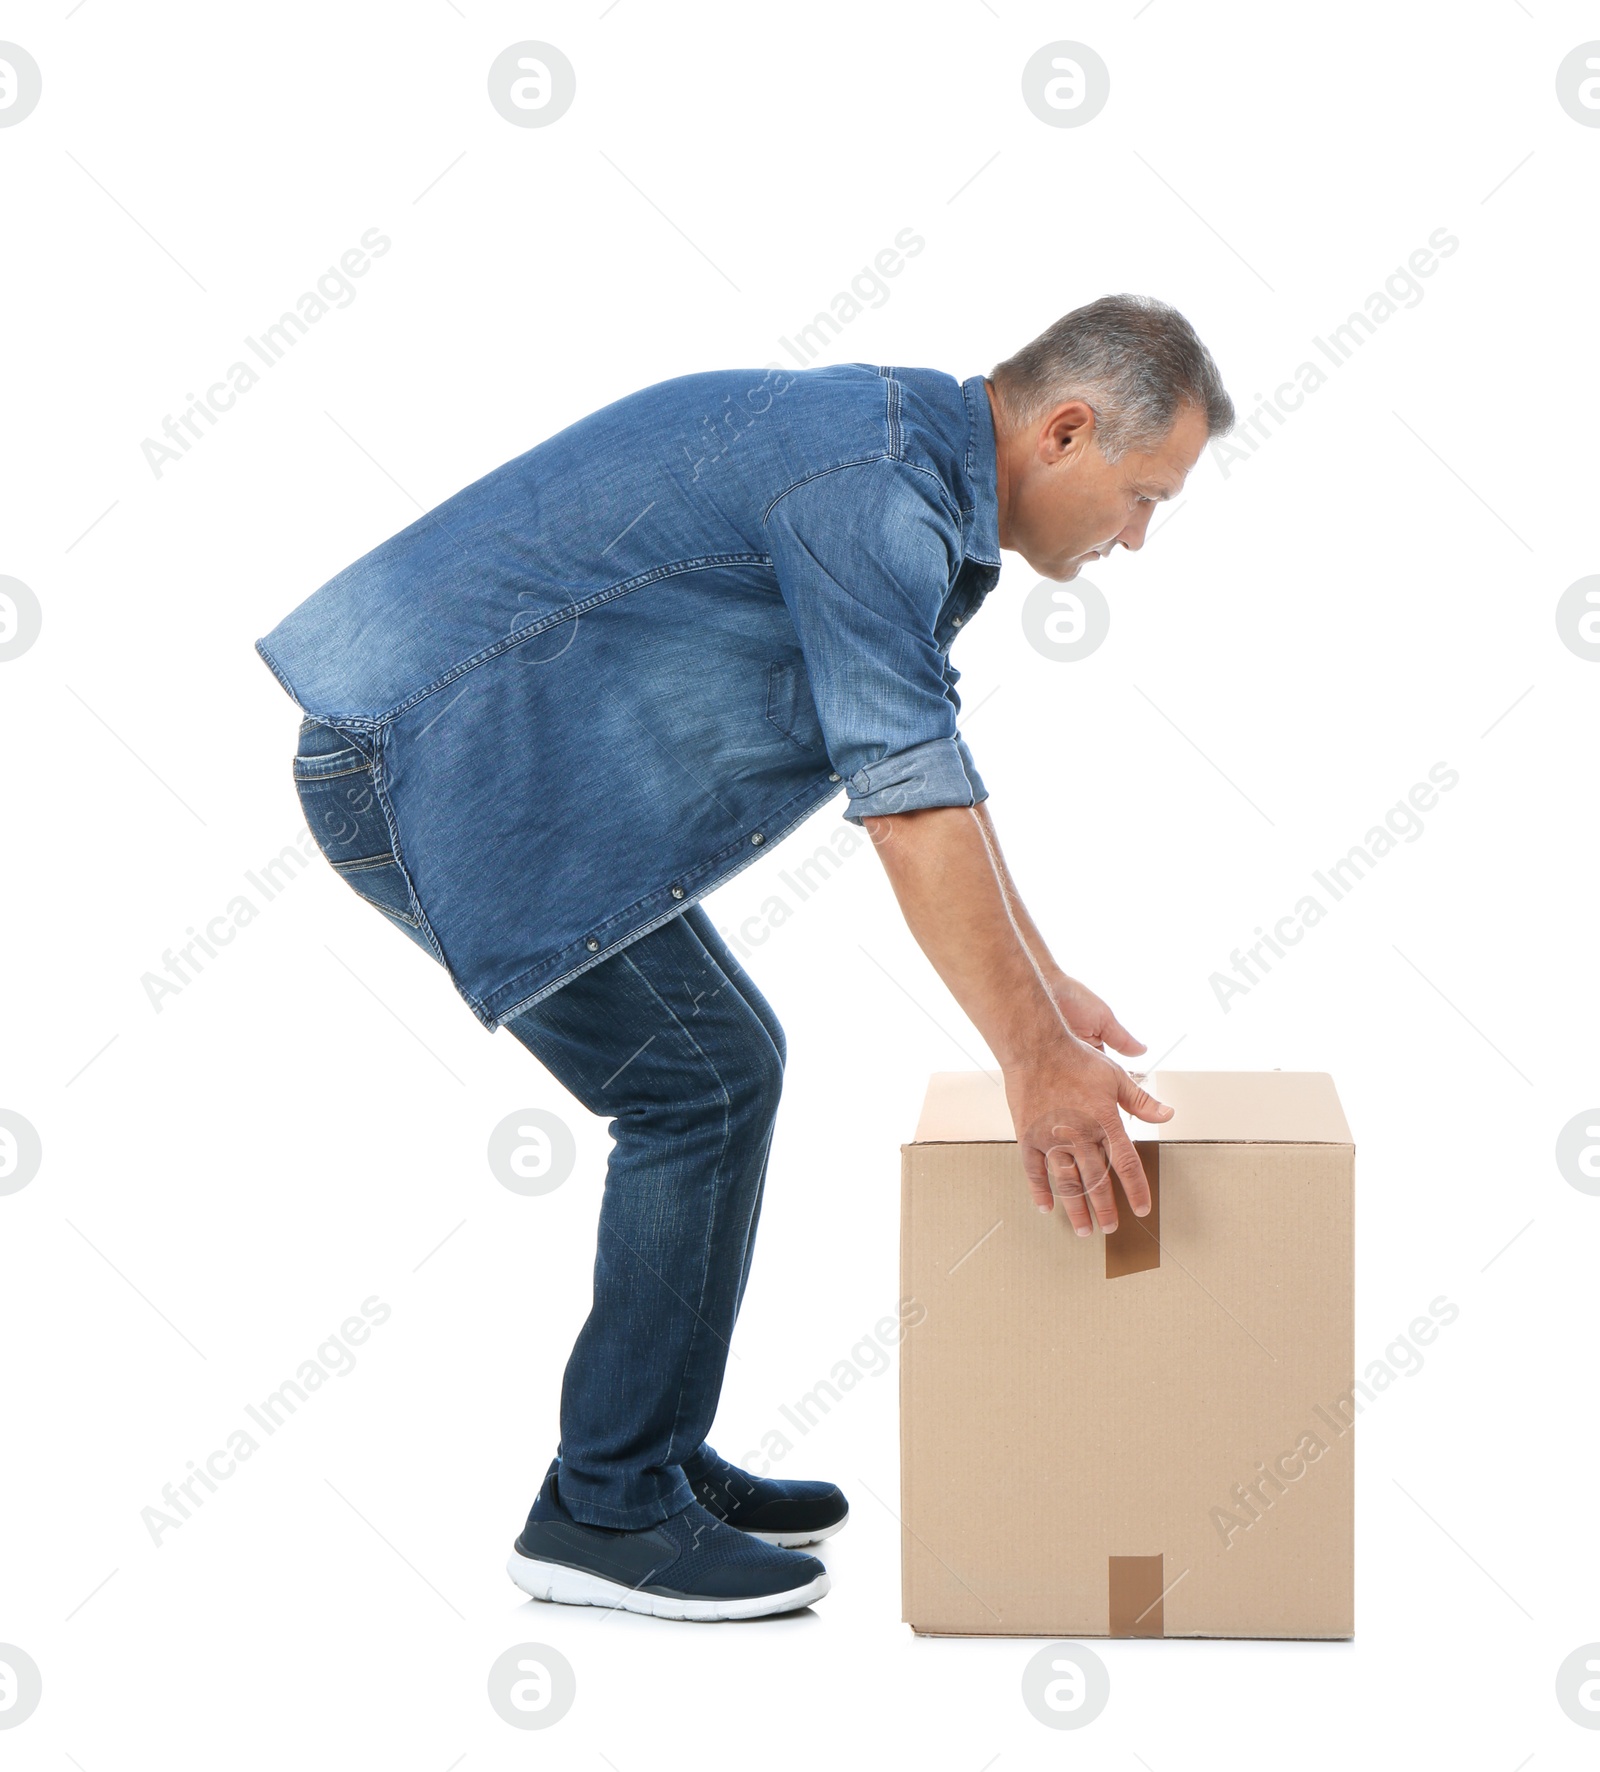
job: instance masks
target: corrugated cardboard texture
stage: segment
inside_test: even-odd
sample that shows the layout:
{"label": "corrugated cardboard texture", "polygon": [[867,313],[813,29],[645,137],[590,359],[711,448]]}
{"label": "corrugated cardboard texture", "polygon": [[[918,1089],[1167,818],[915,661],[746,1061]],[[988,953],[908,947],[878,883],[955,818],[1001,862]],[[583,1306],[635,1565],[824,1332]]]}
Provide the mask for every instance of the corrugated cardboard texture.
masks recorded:
{"label": "corrugated cardboard texture", "polygon": [[[1261,1073],[1169,1072],[1153,1072],[1142,1084],[1152,1095],[1176,1109],[1172,1119],[1160,1125],[1137,1123],[1139,1138],[1163,1142],[1319,1142],[1351,1144],[1351,1135],[1331,1079],[1326,1073],[1270,1072]],[[930,1082],[915,1137],[915,1143],[1014,1141],[1015,1136],[999,1072],[935,1073]]]}
{"label": "corrugated cardboard texture", "polygon": [[[1353,1632],[1353,1432],[1336,1430],[1353,1371],[1353,1152],[1331,1082],[1294,1073],[1260,1073],[1248,1079],[1167,1072],[1158,1091],[1208,1134],[1205,1142],[1160,1141],[1160,1265],[1110,1278],[1098,1237],[1076,1238],[1064,1213],[1033,1210],[1015,1144],[985,1138],[954,1143],[949,1088],[934,1125],[942,1140],[904,1147],[901,1288],[926,1309],[901,1348],[904,1617],[919,1631],[944,1634],[1107,1635],[1127,1628],[1111,1559],[1142,1581],[1162,1559],[1158,1635],[1340,1638]],[[1226,1128],[1289,1133],[1283,1142],[1215,1139]],[[970,1105],[992,1090],[965,1085]]]}

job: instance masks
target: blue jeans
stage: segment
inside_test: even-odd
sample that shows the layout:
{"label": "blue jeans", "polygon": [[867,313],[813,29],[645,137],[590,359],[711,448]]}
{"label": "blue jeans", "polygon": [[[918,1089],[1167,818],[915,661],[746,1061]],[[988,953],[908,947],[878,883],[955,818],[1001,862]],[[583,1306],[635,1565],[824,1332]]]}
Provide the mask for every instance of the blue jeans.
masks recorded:
{"label": "blue jeans", "polygon": [[[682,1465],[701,1449],[716,1412],[730,1339],[747,1283],[785,1057],[784,1035],[772,1010],[696,904],[503,1024],[587,1110],[611,1117],[612,1147],[601,1204],[592,1307],[566,1365],[561,1397],[560,1494],[570,1512],[583,1523],[627,1530],[651,1526],[694,1499]],[[310,832],[346,882],[431,953],[435,950],[393,843],[368,739],[308,719],[302,726],[294,777]]]}

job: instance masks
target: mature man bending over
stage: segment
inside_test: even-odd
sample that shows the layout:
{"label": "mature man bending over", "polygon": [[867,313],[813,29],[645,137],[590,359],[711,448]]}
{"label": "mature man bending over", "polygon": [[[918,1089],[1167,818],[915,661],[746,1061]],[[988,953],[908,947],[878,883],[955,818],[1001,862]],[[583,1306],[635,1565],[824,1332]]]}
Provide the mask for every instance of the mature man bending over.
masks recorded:
{"label": "mature man bending over", "polygon": [[803,1606],[828,1591],[824,1564],[800,1550],[843,1524],[847,1503],[834,1485],[755,1479],[707,1445],[750,1264],[786,1050],[778,1019],[697,902],[840,792],[873,839],[911,931],[999,1060],[1033,1198],[1046,1213],[1058,1194],[1079,1234],[1115,1228],[1114,1170],[1135,1214],[1149,1210],[1148,1188],[1118,1110],[1155,1122],[1171,1115],[1105,1054],[1144,1052],[1102,1000],[1056,965],[1004,867],[980,776],[960,734],[951,642],[993,589],[1007,547],[1049,579],[1071,580],[1088,560],[1142,545],[1150,516],[1235,416],[1212,358],[1179,312],[1126,294],[1078,308],[985,377],[851,363],[802,371],[730,370],[680,376],[608,404],[464,489],[328,581],[258,645],[305,715],[294,772],[310,830],[345,881],[433,956],[486,1027],[504,1027],[612,1131],[590,1311],[564,1372],[559,1445],[509,1562],[513,1581],[538,1598],[698,1619],[749,1617]]}

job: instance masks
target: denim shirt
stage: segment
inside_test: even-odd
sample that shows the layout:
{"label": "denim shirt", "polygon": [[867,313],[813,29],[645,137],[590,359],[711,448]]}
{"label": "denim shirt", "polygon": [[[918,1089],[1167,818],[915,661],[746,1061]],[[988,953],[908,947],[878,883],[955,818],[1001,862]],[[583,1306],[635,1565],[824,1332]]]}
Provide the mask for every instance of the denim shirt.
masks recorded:
{"label": "denim shirt", "polygon": [[690,373],[607,404],[470,485],[333,577],[257,643],[260,654],[307,716],[348,733],[367,752],[420,930],[479,1019],[494,1028],[723,884],[844,787],[847,819],[983,800],[986,792],[961,736],[950,642],[999,577],[995,440],[984,378],[852,363],[794,372],[776,368]]}

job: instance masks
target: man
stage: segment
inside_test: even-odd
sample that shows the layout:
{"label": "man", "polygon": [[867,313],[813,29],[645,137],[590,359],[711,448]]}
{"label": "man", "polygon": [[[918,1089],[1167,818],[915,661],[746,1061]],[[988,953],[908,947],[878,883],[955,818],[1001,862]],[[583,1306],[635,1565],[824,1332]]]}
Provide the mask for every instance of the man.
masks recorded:
{"label": "man", "polygon": [[1211,357],[1178,312],[1151,299],[1116,295],[1075,310],[985,378],[866,365],[685,375],[616,401],[469,486],[330,580],[258,645],[306,716],[294,772],[311,832],[345,880],[437,959],[485,1026],[505,1026],[591,1112],[612,1116],[591,1311],[564,1371],[560,1445],[510,1559],[512,1580],[535,1597],[696,1619],[743,1618],[800,1607],[828,1591],[823,1563],[798,1549],[839,1529],[848,1509],[834,1485],[750,1478],[706,1445],[750,1264],[786,1050],[778,1020],[697,903],[842,790],[876,846],[910,929],[1001,1065],[1032,1199],[1047,1213],[1058,1193],[1079,1235],[1116,1228],[1113,1170],[1134,1213],[1149,1211],[1149,1192],[1118,1109],[1155,1122],[1171,1115],[1105,1054],[1144,1052],[1101,1000],[1055,964],[1007,874],[958,716],[950,643],[997,582],[1003,546],[1058,581],[1119,545],[1137,551],[1156,503],[1176,495],[1209,437],[1230,429],[1234,412]]}

